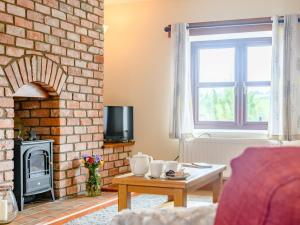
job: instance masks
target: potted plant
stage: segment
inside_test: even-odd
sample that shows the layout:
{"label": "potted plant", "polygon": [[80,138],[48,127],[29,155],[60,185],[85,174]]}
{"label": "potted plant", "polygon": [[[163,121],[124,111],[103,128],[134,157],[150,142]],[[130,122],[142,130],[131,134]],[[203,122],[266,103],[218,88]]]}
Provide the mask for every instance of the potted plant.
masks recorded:
{"label": "potted plant", "polygon": [[101,195],[101,177],[100,177],[98,168],[103,165],[104,161],[103,161],[101,156],[97,155],[93,155],[89,156],[85,155],[83,157],[83,161],[84,167],[88,169],[89,175],[88,179],[86,183],[86,187],[87,195],[91,197],[97,196]]}

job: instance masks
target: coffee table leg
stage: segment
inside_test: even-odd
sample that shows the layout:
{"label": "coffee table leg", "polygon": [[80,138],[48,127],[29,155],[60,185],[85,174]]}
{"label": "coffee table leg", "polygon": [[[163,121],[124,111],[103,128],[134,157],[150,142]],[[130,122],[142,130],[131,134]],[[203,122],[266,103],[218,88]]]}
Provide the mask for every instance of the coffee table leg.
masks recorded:
{"label": "coffee table leg", "polygon": [[220,194],[222,189],[223,183],[223,173],[220,173],[218,178],[213,182],[213,203],[214,203],[218,202]]}
{"label": "coffee table leg", "polygon": [[174,192],[174,207],[186,207],[187,205],[187,192],[183,189],[175,189]]}
{"label": "coffee table leg", "polygon": [[124,209],[129,208],[130,210],[131,206],[131,193],[127,191],[127,185],[119,185],[118,188],[118,211],[120,211]]}
{"label": "coffee table leg", "polygon": [[167,201],[169,202],[174,201],[174,196],[172,195],[168,195],[168,197]]}

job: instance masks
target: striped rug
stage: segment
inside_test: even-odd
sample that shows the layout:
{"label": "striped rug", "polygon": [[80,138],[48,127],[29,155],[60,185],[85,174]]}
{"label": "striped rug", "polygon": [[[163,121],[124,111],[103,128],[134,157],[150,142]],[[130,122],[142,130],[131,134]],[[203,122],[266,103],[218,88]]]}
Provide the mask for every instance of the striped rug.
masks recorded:
{"label": "striped rug", "polygon": [[[117,204],[114,204],[103,209],[87,215],[76,219],[65,224],[68,225],[109,225],[110,222],[114,215],[118,214],[117,208]],[[167,200],[166,196],[154,195],[149,195],[143,194],[132,198],[132,204],[131,202],[132,209],[153,208],[160,208],[173,207],[173,202],[166,202]],[[188,201],[187,203],[189,207],[211,203],[211,197],[209,192],[201,192],[199,195],[199,193],[188,195]]]}

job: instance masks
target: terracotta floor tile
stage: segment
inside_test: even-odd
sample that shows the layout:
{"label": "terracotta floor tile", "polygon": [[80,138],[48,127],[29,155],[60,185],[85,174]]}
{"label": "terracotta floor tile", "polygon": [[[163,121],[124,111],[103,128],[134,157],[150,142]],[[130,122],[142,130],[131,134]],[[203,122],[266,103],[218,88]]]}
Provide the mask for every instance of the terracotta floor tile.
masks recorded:
{"label": "terracotta floor tile", "polygon": [[[103,192],[101,196],[95,197],[93,198],[82,195],[67,199],[57,200],[54,202],[45,201],[25,204],[25,209],[21,212],[19,212],[17,217],[14,222],[10,223],[10,225],[26,225],[57,224],[55,225],[62,224],[73,219],[87,214],[98,210],[102,207],[105,207],[116,202],[117,198],[117,192]],[[116,201],[109,203],[104,206],[100,204],[108,201]],[[58,222],[63,218],[62,222]],[[57,221],[54,223],[50,221]],[[72,217],[69,216],[72,214]]]}

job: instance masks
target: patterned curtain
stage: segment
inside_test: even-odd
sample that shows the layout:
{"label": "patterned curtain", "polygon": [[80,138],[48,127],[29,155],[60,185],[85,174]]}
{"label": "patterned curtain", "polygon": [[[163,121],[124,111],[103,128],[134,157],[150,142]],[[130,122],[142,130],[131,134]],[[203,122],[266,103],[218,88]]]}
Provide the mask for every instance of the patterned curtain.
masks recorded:
{"label": "patterned curtain", "polygon": [[269,126],[269,138],[284,141],[300,140],[300,24],[298,21],[298,15],[288,15],[284,17],[284,23],[279,23],[280,17],[273,17],[273,25],[272,50],[273,52],[272,65],[271,103]]}
{"label": "patterned curtain", "polygon": [[172,99],[169,134],[170,138],[181,139],[187,135],[192,134],[194,125],[193,121],[192,104],[191,82],[189,65],[190,47],[189,38],[187,28],[187,24],[174,24],[172,26],[171,41],[172,45],[171,66],[171,75],[173,80],[172,85]]}

